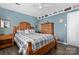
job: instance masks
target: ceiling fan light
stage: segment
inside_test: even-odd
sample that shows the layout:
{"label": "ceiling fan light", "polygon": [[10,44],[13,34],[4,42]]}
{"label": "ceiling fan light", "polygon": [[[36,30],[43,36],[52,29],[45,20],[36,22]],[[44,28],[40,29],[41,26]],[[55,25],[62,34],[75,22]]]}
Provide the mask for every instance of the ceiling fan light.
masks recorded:
{"label": "ceiling fan light", "polygon": [[42,9],[42,6],[40,4],[39,9]]}

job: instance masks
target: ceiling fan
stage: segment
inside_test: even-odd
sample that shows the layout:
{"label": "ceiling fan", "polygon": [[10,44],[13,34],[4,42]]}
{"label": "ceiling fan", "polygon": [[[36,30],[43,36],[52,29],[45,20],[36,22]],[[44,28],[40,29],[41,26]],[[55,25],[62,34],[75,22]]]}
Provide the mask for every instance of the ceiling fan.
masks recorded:
{"label": "ceiling fan", "polygon": [[20,3],[15,3],[16,5],[20,5]]}

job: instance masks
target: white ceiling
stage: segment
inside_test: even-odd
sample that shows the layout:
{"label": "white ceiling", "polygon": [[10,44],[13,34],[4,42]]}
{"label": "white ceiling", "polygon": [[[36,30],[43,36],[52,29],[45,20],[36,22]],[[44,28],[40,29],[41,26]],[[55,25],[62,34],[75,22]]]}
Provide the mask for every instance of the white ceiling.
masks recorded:
{"label": "white ceiling", "polygon": [[28,15],[36,17],[42,16],[43,15],[52,13],[58,10],[61,10],[65,8],[69,7],[75,4],[75,3],[70,4],[72,3],[19,3],[20,5],[15,4],[17,3],[0,3],[0,7],[1,7],[14,11],[22,13]]}

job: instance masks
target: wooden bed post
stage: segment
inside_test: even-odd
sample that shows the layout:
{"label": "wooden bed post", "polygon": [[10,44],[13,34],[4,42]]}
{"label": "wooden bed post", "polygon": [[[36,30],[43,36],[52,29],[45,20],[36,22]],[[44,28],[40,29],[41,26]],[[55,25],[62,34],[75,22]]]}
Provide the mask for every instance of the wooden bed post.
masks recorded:
{"label": "wooden bed post", "polygon": [[57,40],[55,38],[55,49],[57,49]]}
{"label": "wooden bed post", "polygon": [[57,49],[57,40],[54,35],[55,45],[55,49]]}
{"label": "wooden bed post", "polygon": [[29,55],[32,55],[33,51],[32,50],[32,46],[31,42],[28,42],[28,47],[27,51]]}
{"label": "wooden bed post", "polygon": [[16,26],[14,26],[13,29],[13,34],[12,41],[12,45],[14,45],[14,38],[16,31]]}

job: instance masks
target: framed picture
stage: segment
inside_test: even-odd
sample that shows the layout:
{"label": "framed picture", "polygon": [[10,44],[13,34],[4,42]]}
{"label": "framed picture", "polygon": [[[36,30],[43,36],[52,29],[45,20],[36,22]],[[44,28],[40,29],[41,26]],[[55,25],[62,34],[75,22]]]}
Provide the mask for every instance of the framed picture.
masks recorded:
{"label": "framed picture", "polygon": [[9,20],[5,20],[4,23],[4,28],[10,28],[10,21]]}
{"label": "framed picture", "polygon": [[10,28],[10,24],[11,24],[9,19],[6,19],[0,18],[0,28]]}

